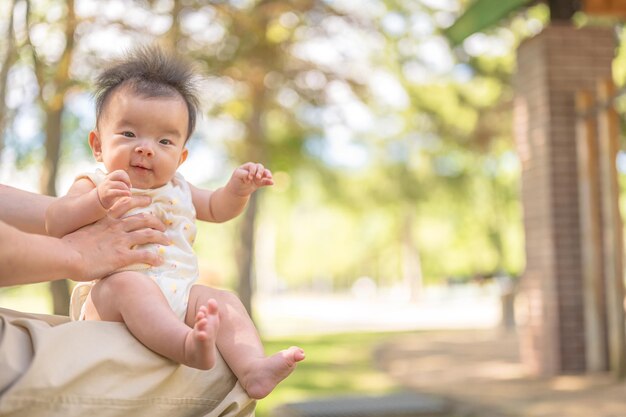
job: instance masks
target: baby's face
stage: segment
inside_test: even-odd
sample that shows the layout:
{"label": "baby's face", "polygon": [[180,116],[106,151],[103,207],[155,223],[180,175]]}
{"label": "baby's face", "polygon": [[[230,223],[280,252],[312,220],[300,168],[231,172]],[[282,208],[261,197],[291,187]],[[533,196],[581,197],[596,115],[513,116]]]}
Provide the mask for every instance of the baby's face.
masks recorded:
{"label": "baby's face", "polygon": [[127,171],[133,187],[143,189],[156,188],[164,185],[172,179],[179,165],[186,159],[187,151],[185,147],[188,125],[188,109],[181,96],[148,98],[141,97],[128,88],[122,87],[109,98],[100,120],[98,130],[90,133],[90,142],[96,160],[103,162],[109,172],[121,169]]}

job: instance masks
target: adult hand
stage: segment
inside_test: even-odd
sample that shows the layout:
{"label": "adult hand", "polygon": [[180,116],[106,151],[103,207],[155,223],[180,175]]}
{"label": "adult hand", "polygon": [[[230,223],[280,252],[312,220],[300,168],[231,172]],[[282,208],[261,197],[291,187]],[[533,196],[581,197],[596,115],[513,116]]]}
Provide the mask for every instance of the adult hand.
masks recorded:
{"label": "adult hand", "polygon": [[137,263],[144,263],[157,266],[163,261],[156,253],[146,250],[132,249],[137,245],[152,243],[169,245],[170,241],[164,233],[165,225],[153,215],[142,213],[121,218],[126,212],[134,208],[144,207],[150,204],[150,198],[145,196],[134,196],[119,198],[105,217],[93,224],[84,227],[63,237],[62,240],[72,249],[81,255],[75,276],[69,277],[77,281],[90,280],[102,277],[113,271],[122,267]]}

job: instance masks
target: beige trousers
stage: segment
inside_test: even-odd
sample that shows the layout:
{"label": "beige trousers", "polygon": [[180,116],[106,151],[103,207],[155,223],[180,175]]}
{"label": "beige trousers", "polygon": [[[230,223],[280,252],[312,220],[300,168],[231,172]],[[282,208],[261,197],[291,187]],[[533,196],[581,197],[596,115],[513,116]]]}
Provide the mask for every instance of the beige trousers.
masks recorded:
{"label": "beige trousers", "polygon": [[152,352],[136,340],[122,323],[91,321],[71,322],[65,317],[27,314],[0,308],[0,416],[49,417],[91,416],[96,417],[122,416],[126,417],[163,416],[241,417],[254,415],[255,402],[249,398],[221,357],[211,371],[201,371],[176,364]]}

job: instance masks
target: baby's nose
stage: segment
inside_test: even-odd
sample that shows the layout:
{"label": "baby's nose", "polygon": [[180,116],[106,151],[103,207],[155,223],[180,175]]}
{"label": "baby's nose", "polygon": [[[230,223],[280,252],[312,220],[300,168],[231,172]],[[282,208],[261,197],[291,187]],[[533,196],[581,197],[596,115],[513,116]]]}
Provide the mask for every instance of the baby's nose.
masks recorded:
{"label": "baby's nose", "polygon": [[150,141],[144,141],[137,146],[135,150],[138,153],[147,156],[153,156],[154,152],[152,146],[149,142]]}

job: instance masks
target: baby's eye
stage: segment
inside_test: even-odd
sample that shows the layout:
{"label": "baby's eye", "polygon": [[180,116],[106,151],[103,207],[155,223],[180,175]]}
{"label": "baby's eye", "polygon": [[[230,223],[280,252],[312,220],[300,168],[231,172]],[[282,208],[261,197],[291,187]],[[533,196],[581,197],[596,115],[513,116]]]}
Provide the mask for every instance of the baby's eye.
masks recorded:
{"label": "baby's eye", "polygon": [[159,142],[160,144],[169,145],[174,143],[170,140],[168,139],[162,139]]}
{"label": "baby's eye", "polygon": [[133,138],[131,137],[135,137],[134,133],[129,131],[124,131],[123,133],[122,131],[122,135],[126,137]]}

